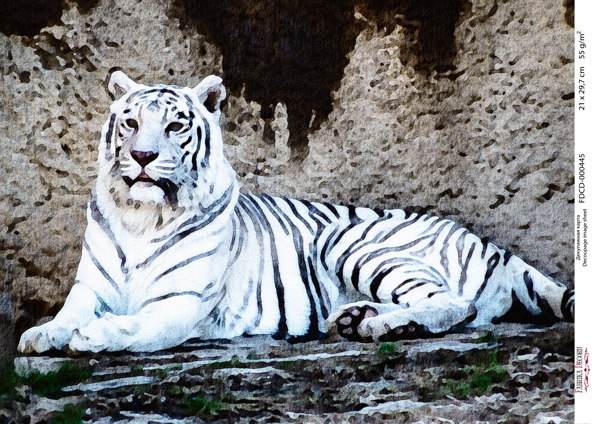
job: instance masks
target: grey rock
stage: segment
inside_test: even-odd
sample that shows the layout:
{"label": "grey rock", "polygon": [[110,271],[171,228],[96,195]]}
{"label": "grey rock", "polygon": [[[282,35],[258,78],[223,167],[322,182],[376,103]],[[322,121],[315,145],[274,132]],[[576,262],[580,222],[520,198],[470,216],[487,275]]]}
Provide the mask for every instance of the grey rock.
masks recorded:
{"label": "grey rock", "polygon": [[[24,383],[18,389],[26,398],[11,404],[12,410],[0,409],[0,417],[20,411],[23,417],[32,416],[48,420],[61,404],[76,403],[86,410],[84,421],[89,422],[146,422],[151,421],[236,423],[279,422],[325,423],[346,422],[390,423],[403,422],[445,423],[514,421],[519,422],[573,422],[574,412],[573,366],[574,342],[573,324],[559,323],[540,332],[540,327],[506,324],[494,326],[491,331],[480,329],[439,338],[380,344],[340,343],[330,340],[293,345],[279,340],[266,343],[266,338],[240,338],[229,341],[195,341],[173,350],[151,354],[120,353],[59,358],[63,362],[92,367],[93,374],[84,381],[62,388],[62,399],[46,402]],[[47,370],[46,357],[17,358],[18,363],[30,365],[26,373]],[[43,410],[29,405],[54,405]]]}
{"label": "grey rock", "polygon": [[15,320],[14,307],[11,297],[7,292],[0,292],[0,367],[12,361],[15,348],[14,341],[14,324]]}

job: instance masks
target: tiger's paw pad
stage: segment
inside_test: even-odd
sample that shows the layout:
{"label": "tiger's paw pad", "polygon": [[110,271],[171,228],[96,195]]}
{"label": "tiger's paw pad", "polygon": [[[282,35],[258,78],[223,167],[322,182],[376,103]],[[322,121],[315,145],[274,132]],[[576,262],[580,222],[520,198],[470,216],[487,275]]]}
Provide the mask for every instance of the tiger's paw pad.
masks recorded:
{"label": "tiger's paw pad", "polygon": [[372,342],[372,337],[364,337],[358,332],[358,327],[364,319],[374,317],[378,315],[378,311],[374,308],[368,305],[362,306],[352,306],[345,310],[335,321],[338,334],[344,338],[352,341],[367,342]]}
{"label": "tiger's paw pad", "polygon": [[401,325],[392,329],[387,325],[385,326],[388,331],[376,338],[380,341],[384,342],[388,342],[402,340],[424,338],[429,337],[433,334],[423,325],[419,324],[413,321],[412,321],[405,325]]}

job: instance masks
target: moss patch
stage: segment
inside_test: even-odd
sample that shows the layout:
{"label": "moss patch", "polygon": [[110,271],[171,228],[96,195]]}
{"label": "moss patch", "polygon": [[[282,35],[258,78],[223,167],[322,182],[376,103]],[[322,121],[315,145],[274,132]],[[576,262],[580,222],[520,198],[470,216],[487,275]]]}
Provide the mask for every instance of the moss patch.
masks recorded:
{"label": "moss patch", "polygon": [[67,404],[63,411],[55,414],[51,420],[51,424],[78,424],[82,423],[85,413],[85,409],[82,405]]}
{"label": "moss patch", "polygon": [[20,383],[30,386],[33,392],[41,396],[56,399],[63,395],[62,388],[68,386],[80,383],[90,378],[92,374],[92,369],[88,367],[81,367],[67,361],[57,372],[52,371],[45,374],[36,371],[31,373],[22,379]]}
{"label": "moss patch", "polygon": [[471,359],[470,364],[458,369],[448,366],[437,381],[433,381],[433,384],[422,388],[419,392],[421,400],[429,401],[443,398],[446,396],[451,396],[458,399],[466,399],[487,394],[492,386],[505,381],[509,379],[509,374],[506,370],[498,361],[498,357],[497,352],[491,352],[487,351]]}
{"label": "moss patch", "polygon": [[209,398],[202,396],[198,396],[188,399],[183,399],[182,404],[189,415],[198,416],[202,416],[207,417],[218,415],[218,412],[222,410],[224,407],[222,400],[217,400]]}

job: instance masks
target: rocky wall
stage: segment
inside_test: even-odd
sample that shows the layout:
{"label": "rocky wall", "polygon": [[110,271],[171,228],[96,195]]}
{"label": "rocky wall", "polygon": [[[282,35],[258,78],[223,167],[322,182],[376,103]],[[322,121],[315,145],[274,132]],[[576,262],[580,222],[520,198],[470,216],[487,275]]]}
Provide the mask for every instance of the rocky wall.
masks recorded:
{"label": "rocky wall", "polygon": [[447,2],[448,10],[431,2],[370,1],[340,2],[345,7],[290,2],[293,13],[278,12],[272,1],[244,2],[198,2],[142,0],[100,0],[96,2],[65,2],[55,19],[43,22],[30,34],[0,22],[0,177],[0,288],[11,295],[16,312],[18,334],[40,317],[56,314],[72,283],[81,250],[87,200],[96,172],[96,147],[110,102],[105,86],[109,71],[119,68],[140,81],[196,85],[207,73],[222,75],[229,90],[222,121],[227,153],[247,191],[377,207],[398,207],[447,216],[514,252],[549,275],[572,285],[573,271],[573,92],[572,3],[555,0],[480,0]]}

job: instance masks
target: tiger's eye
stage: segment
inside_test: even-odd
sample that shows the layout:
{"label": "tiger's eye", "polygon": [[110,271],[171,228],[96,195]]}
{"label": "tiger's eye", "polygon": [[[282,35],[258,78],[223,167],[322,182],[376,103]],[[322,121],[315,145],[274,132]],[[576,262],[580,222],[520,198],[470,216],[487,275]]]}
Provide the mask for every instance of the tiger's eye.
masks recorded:
{"label": "tiger's eye", "polygon": [[138,124],[136,120],[132,119],[127,119],[125,122],[126,125],[131,128],[135,130],[139,129],[138,128]]}
{"label": "tiger's eye", "polygon": [[171,122],[166,128],[165,132],[177,132],[181,130],[184,126],[182,123],[178,122]]}

